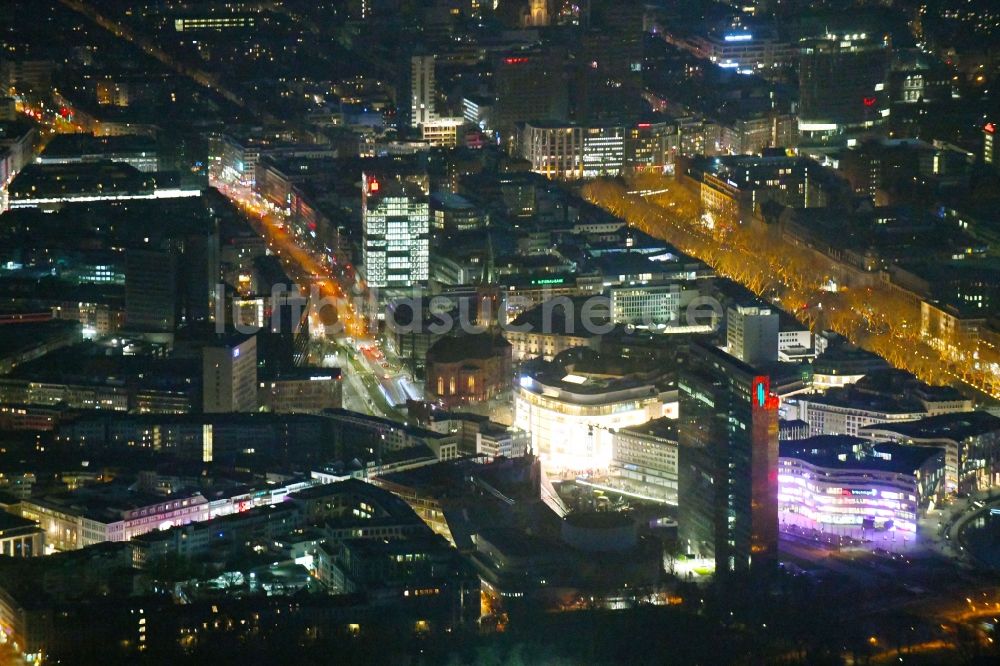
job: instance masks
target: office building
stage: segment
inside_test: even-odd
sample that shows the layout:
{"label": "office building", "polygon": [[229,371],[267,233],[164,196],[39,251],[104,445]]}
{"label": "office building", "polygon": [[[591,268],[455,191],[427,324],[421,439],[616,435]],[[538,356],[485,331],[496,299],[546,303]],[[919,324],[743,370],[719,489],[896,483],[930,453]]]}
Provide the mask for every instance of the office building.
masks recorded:
{"label": "office building", "polygon": [[430,208],[433,219],[433,226],[435,230],[450,233],[477,230],[485,228],[487,220],[487,215],[483,210],[462,196],[445,191],[440,191],[433,194],[430,200]]}
{"label": "office building", "polygon": [[841,435],[858,436],[861,429],[871,425],[910,421],[922,418],[928,415],[925,406],[915,399],[899,399],[893,396],[862,393],[854,390],[850,386],[841,388],[832,388],[823,394],[803,396],[796,401],[798,405],[798,418],[809,424],[810,435]]}
{"label": "office building", "polygon": [[279,371],[279,375],[259,382],[258,401],[262,410],[279,413],[320,413],[324,410],[342,407],[343,385],[340,368],[292,368]]}
{"label": "office building", "polygon": [[148,199],[171,199],[201,196],[201,189],[180,187],[164,184],[151,174],[141,172],[128,163],[105,161],[86,163],[29,164],[9,183],[7,204],[8,208],[37,208],[50,211],[57,210],[67,203],[86,203],[100,201],[122,201]]}
{"label": "office building", "polygon": [[89,486],[72,491],[25,499],[19,504],[22,517],[37,523],[45,530],[46,538],[45,548],[49,551],[75,550],[107,541],[127,541],[137,535],[195,521],[209,520],[209,501],[199,491],[183,491],[168,495],[160,495],[130,488],[125,484],[112,482]]}
{"label": "office building", "polygon": [[798,208],[814,208],[831,206],[841,202],[850,189],[831,169],[822,166],[817,162],[807,158],[768,154],[763,156],[753,155],[738,155],[719,157],[696,157],[687,162],[683,175],[700,193],[702,204],[715,220],[728,220],[745,219],[758,212],[765,203],[772,201],[787,207]]}
{"label": "office building", "polygon": [[754,74],[771,79],[780,78],[798,62],[799,55],[798,50],[794,45],[779,38],[774,29],[767,29],[763,26],[756,26],[752,29],[742,26],[729,26],[723,30],[713,30],[706,33],[693,35],[686,39],[674,39],[670,40],[700,58],[708,60],[723,68],[737,71],[744,74]]}
{"label": "office building", "polygon": [[554,47],[543,50],[516,51],[500,57],[496,61],[493,74],[496,98],[492,123],[495,130],[499,132],[502,140],[506,143],[513,141],[516,123],[536,120],[548,120],[565,121],[568,116],[568,94],[564,66],[564,54]]}
{"label": "office building", "polygon": [[422,140],[434,147],[445,148],[455,148],[458,144],[459,129],[464,125],[464,119],[455,117],[457,118],[435,118],[425,122],[420,125],[421,135]]}
{"label": "office building", "polygon": [[93,163],[104,161],[129,164],[140,172],[155,172],[161,169],[155,139],[141,135],[128,135],[96,136],[89,134],[77,133],[75,134],[58,134],[46,145],[44,150],[37,160],[38,164],[70,164]]}
{"label": "office building", "polygon": [[493,108],[495,103],[493,99],[476,96],[469,96],[462,99],[463,118],[465,122],[482,130],[493,130],[492,116]]}
{"label": "office building", "polygon": [[678,526],[680,538],[688,552],[700,557],[714,560],[717,574],[744,570],[775,559],[777,552],[778,530],[778,399],[770,390],[770,378],[738,359],[707,343],[697,342],[684,354],[678,380],[679,397],[678,444]]}
{"label": "office building", "polygon": [[779,316],[777,312],[764,307],[738,305],[727,310],[727,347],[730,354],[748,364],[758,365],[777,361],[779,348]]}
{"label": "office building", "polygon": [[805,439],[781,441],[779,465],[779,507],[782,526],[795,526],[838,535],[881,541],[892,541],[894,546],[906,547],[905,540],[912,544],[916,537],[917,521],[927,509],[939,503],[944,495],[945,479],[944,450],[934,446],[918,447],[892,443],[873,443],[847,436],[818,436]]}
{"label": "office building", "polygon": [[609,289],[611,304],[611,317],[614,322],[638,326],[657,327],[676,325],[680,319],[680,310],[683,296],[680,287],[674,283],[665,285],[641,285],[613,287]]}
{"label": "office building", "polygon": [[0,510],[0,555],[8,557],[26,558],[44,555],[45,532],[37,522]]}
{"label": "office building", "polygon": [[207,413],[256,412],[258,407],[257,356],[256,336],[236,337],[204,347],[203,352],[203,411]]}
{"label": "office building", "polygon": [[581,126],[569,123],[531,121],[520,127],[519,143],[520,155],[531,163],[531,170],[552,179],[575,179],[619,175],[624,167],[625,149],[625,134],[623,126]]}
{"label": "office building", "polygon": [[639,425],[622,428],[615,432],[612,441],[612,456],[610,471],[615,480],[615,486],[644,499],[671,504],[677,504],[678,462],[678,451],[676,421],[665,416]]}
{"label": "office building", "polygon": [[165,229],[162,237],[149,236],[137,241],[125,250],[125,326],[129,331],[153,337],[172,334],[178,325],[214,320],[216,289],[220,281],[219,240],[214,217],[198,221],[185,229]]}
{"label": "office building", "polygon": [[661,172],[674,163],[678,150],[679,135],[677,124],[670,122],[659,121],[657,122],[639,122],[627,129],[625,145],[625,165],[630,168],[641,171]]}
{"label": "office building", "polygon": [[168,250],[133,248],[125,252],[125,323],[127,328],[135,331],[168,333],[175,329],[177,322],[177,268],[178,258],[176,254]]}
{"label": "office building", "polygon": [[363,267],[368,286],[377,288],[410,287],[425,283],[429,276],[429,203],[427,193],[414,183],[402,177],[382,177],[363,173],[362,202],[363,234]]}
{"label": "office building", "polygon": [[828,35],[804,42],[801,50],[799,71],[800,103],[798,112],[800,133],[803,141],[811,143],[836,141],[838,137],[874,133],[886,124],[890,111],[888,94],[886,90],[890,59],[890,47],[882,38],[861,34]]}
{"label": "office building", "polygon": [[411,85],[410,124],[412,128],[417,128],[436,119],[435,108],[435,67],[436,55],[413,55],[411,59]]}

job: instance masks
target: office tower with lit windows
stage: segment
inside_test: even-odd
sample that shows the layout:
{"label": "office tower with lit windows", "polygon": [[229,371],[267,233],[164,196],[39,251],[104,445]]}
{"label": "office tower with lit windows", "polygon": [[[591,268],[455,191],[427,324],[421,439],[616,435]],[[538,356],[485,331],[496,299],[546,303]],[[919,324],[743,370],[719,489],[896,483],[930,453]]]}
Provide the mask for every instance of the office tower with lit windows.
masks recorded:
{"label": "office tower with lit windows", "polygon": [[717,574],[745,571],[764,565],[776,557],[778,540],[778,398],[770,392],[770,379],[754,368],[708,343],[696,342],[684,353],[679,374],[678,467],[678,526],[680,539],[687,551],[699,557],[714,559]]}
{"label": "office tower with lit windows", "polygon": [[413,55],[411,59],[411,69],[410,86],[411,90],[410,121],[410,127],[417,128],[435,119],[435,55]]}
{"label": "office tower with lit windows", "polygon": [[203,395],[203,412],[208,413],[254,412],[258,409],[257,388],[257,348],[255,336],[235,336],[204,346],[202,359]]}
{"label": "office tower with lit windows", "polygon": [[425,284],[429,274],[429,199],[427,193],[415,182],[400,176],[392,177],[363,174],[362,210],[363,224],[363,271],[369,287],[382,288],[402,288]]}
{"label": "office tower with lit windows", "polygon": [[886,89],[889,74],[891,50],[888,41],[881,36],[854,33],[838,35],[829,34],[819,38],[804,41],[801,45],[799,72],[800,101],[798,113],[800,134],[804,142],[838,142],[838,138],[878,133],[887,122],[890,110],[890,96]]}

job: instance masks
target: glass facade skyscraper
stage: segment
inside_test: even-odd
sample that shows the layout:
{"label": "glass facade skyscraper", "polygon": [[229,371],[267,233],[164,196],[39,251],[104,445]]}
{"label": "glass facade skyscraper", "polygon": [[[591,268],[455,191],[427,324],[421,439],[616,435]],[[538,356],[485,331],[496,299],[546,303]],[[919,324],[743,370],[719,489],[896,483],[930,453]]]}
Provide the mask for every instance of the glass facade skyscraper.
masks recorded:
{"label": "glass facade skyscraper", "polygon": [[694,343],[685,354],[679,377],[678,527],[681,540],[688,552],[707,559],[714,559],[717,573],[744,571],[776,557],[778,537],[777,471],[778,453],[778,398],[770,392],[769,377],[708,343]]}

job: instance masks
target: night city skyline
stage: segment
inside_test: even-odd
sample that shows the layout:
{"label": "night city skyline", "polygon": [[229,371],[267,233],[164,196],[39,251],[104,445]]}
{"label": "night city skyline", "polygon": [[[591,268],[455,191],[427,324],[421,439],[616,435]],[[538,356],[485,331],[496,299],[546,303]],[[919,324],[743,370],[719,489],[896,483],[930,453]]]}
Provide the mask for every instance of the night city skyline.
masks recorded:
{"label": "night city skyline", "polygon": [[1000,660],[1000,77],[1000,7],[989,0],[0,0],[0,664],[752,665],[991,664]]}

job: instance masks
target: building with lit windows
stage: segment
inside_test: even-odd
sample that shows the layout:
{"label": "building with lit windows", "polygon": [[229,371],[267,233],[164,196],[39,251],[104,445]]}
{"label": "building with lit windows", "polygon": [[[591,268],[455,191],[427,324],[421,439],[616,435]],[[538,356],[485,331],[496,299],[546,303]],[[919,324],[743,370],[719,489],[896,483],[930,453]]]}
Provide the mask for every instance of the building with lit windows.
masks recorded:
{"label": "building with lit windows", "polygon": [[569,470],[578,471],[607,469],[612,461],[614,431],[625,427],[638,425],[663,416],[665,405],[655,384],[628,377],[609,378],[600,376],[543,371],[521,377],[515,395],[515,426],[531,432],[532,448],[549,470]]}
{"label": "building with lit windows", "polygon": [[228,15],[213,15],[178,17],[173,22],[175,32],[218,31],[248,29],[253,29],[257,23],[254,14],[232,14]]}
{"label": "building with lit windows", "polygon": [[671,40],[700,58],[711,61],[720,67],[734,70],[746,74],[756,74],[766,78],[780,77],[797,63],[799,57],[798,48],[794,45],[778,38],[774,30],[766,30],[761,25],[752,30],[744,27],[730,27],[724,30],[714,30],[704,34],[693,35],[686,39]]}
{"label": "building with lit windows", "polygon": [[45,532],[46,547],[57,551],[74,550],[106,541],[127,541],[136,535],[181,524],[210,519],[209,502],[198,492],[194,492],[163,496],[131,490],[120,484],[107,483],[83,488],[66,493],[26,499],[20,503],[21,516],[39,524]]}
{"label": "building with lit windows", "polygon": [[258,402],[261,408],[267,411],[282,413],[319,413],[326,409],[342,407],[343,385],[340,368],[296,368],[283,370],[276,376],[259,383]]}
{"label": "building with lit windows", "polygon": [[778,534],[778,397],[770,391],[770,377],[707,342],[695,342],[683,356],[678,378],[679,402],[678,437],[678,534],[688,553],[715,561],[716,575],[745,570],[774,560],[777,556]]}
{"label": "building with lit windows", "polygon": [[625,151],[625,131],[623,126],[582,126],[570,123],[529,121],[520,126],[518,143],[521,157],[531,162],[531,170],[552,179],[576,179],[619,175],[624,167]]}
{"label": "building with lit windows", "polygon": [[495,101],[491,98],[486,98],[475,96],[469,96],[463,98],[462,102],[463,116],[464,121],[470,125],[478,127],[482,130],[492,130],[491,115]]}
{"label": "building with lit windows", "polygon": [[679,134],[677,124],[660,121],[658,122],[640,122],[627,129],[625,148],[625,163],[627,167],[643,171],[661,171],[674,162],[678,149]]}
{"label": "building with lit windows", "polygon": [[457,146],[458,142],[458,131],[464,124],[464,119],[460,118],[436,118],[420,124],[421,138],[432,146],[444,148],[453,148]]}
{"label": "building with lit windows", "polygon": [[436,400],[447,409],[460,404],[488,401],[510,391],[512,383],[512,347],[501,335],[490,332],[480,333],[441,338],[428,350],[426,364],[427,374],[426,389],[429,399]]}
{"label": "building with lit windows", "polygon": [[428,195],[416,184],[401,177],[380,177],[370,174],[362,174],[363,182],[362,207],[363,229],[363,267],[368,286],[377,288],[410,287],[426,283],[429,275],[429,235],[430,213]]}
{"label": "building with lit windows", "polygon": [[37,522],[8,513],[0,511],[0,555],[8,557],[26,558],[44,555],[44,532]]}
{"label": "building with lit windows", "polygon": [[798,407],[798,418],[808,423],[810,435],[841,435],[858,436],[860,430],[866,426],[916,420],[928,415],[925,406],[915,399],[899,399],[889,396],[858,392],[851,387],[833,388],[822,394],[803,396],[796,400]]}
{"label": "building with lit windows", "polygon": [[150,173],[143,173],[127,163],[104,161],[86,163],[32,164],[25,167],[8,186],[6,204],[8,208],[38,208],[44,210],[55,210],[68,203],[87,203],[105,201],[124,201],[140,199],[170,199],[201,196],[200,189],[175,187]]}
{"label": "building with lit windows", "polygon": [[[679,323],[681,304],[685,297],[680,287],[676,284],[634,285],[613,287],[609,289],[611,308],[611,318],[616,323],[646,326],[666,326]],[[684,290],[695,295],[698,290]]]}
{"label": "building with lit windows", "polygon": [[487,215],[483,210],[462,196],[445,191],[440,191],[433,194],[430,201],[430,206],[434,231],[443,231],[449,233],[475,230],[485,228],[487,221]]}
{"label": "building with lit windows", "polygon": [[505,330],[505,336],[513,348],[513,358],[515,362],[541,357],[550,361],[564,351],[579,347],[595,347],[602,333],[610,332],[613,325],[609,323],[609,300],[601,296],[591,296],[561,297],[550,292],[541,296],[547,299],[541,304],[523,312],[512,320],[512,325]]}
{"label": "building with lit windows", "polygon": [[612,444],[612,459],[610,468],[616,486],[647,499],[672,504],[677,504],[678,451],[676,421],[665,416],[639,425],[622,428],[614,433]]}
{"label": "building with lit windows", "polygon": [[740,155],[720,157],[698,157],[685,161],[684,176],[700,193],[702,204],[714,218],[729,219],[740,214],[746,218],[768,201],[773,201],[791,208],[813,208],[829,206],[848,188],[833,171],[808,158],[792,157],[779,153],[762,155]]}
{"label": "building with lit windows", "polygon": [[141,172],[150,173],[161,170],[155,139],[142,135],[125,135],[97,136],[81,133],[73,134],[58,134],[46,145],[44,150],[37,160],[38,164],[70,164],[93,163],[104,161],[129,164]]}
{"label": "building with lit windows", "polygon": [[892,443],[874,443],[848,436],[819,436],[781,442],[779,465],[779,504],[782,527],[798,526],[838,535],[860,537],[865,530],[869,539],[893,541],[905,546],[901,541],[915,539],[917,522],[922,512],[940,502],[944,492],[944,450],[937,447],[917,447]]}
{"label": "building with lit windows", "polygon": [[983,161],[986,165],[991,166],[1000,172],[1000,155],[997,150],[996,145],[996,123],[991,121],[986,123],[983,127]]}

